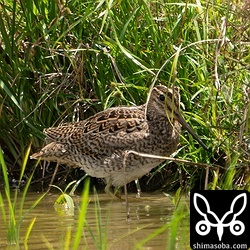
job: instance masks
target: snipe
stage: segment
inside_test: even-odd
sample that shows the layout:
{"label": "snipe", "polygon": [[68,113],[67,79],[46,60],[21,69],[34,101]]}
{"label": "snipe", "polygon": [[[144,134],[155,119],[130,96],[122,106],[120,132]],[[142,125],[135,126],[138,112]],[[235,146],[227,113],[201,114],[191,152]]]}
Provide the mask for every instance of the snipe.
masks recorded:
{"label": "snipe", "polygon": [[164,160],[147,157],[142,157],[132,154],[126,155],[126,166],[123,165],[124,152],[131,150],[141,153],[155,155],[169,156],[176,150],[179,140],[181,129],[181,125],[190,132],[195,139],[205,148],[204,144],[185,121],[179,111],[180,101],[179,91],[176,87],[170,88],[161,85],[153,88],[150,93],[147,103],[141,106],[129,107],[116,107],[108,109],[79,122],[63,124],[61,126],[48,128],[44,130],[47,145],[39,152],[32,155],[31,158],[36,159],[40,158],[49,161],[55,161],[76,167],[81,167],[88,175],[105,179],[108,185],[113,185],[114,187],[123,186],[128,183],[141,177],[160,164]]}

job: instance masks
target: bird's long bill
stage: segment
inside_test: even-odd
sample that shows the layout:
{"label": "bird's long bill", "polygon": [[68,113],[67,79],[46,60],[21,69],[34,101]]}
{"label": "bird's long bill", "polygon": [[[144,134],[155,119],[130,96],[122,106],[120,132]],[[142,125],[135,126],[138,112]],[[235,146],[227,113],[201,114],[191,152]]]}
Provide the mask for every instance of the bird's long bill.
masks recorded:
{"label": "bird's long bill", "polygon": [[201,146],[206,150],[208,149],[207,147],[198,136],[193,130],[187,123],[179,112],[175,112],[175,116],[179,122],[180,122],[183,127],[184,128],[192,135],[194,139],[198,141]]}

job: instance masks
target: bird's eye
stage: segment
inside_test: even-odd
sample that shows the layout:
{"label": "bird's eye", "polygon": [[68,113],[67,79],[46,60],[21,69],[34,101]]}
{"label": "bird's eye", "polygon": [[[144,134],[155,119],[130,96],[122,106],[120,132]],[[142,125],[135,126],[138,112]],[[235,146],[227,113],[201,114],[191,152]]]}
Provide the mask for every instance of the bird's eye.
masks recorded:
{"label": "bird's eye", "polygon": [[161,102],[165,101],[165,95],[161,94],[159,96],[160,101],[163,101]]}

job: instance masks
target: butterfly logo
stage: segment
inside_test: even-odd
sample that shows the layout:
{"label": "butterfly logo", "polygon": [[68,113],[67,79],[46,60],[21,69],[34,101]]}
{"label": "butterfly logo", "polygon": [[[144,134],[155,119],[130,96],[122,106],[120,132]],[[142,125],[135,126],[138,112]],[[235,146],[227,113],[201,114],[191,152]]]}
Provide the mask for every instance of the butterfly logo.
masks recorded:
{"label": "butterfly logo", "polygon": [[[196,210],[203,218],[203,219],[196,223],[195,229],[198,234],[202,236],[208,235],[212,227],[217,228],[217,234],[220,242],[221,242],[225,227],[229,227],[231,233],[236,236],[243,234],[245,230],[245,226],[242,221],[238,220],[237,221],[237,217],[243,212],[246,207],[247,203],[247,197],[246,193],[240,194],[234,198],[231,204],[230,209],[223,215],[221,219],[212,211],[211,212],[210,206],[206,198],[202,194],[195,193],[193,199],[193,203]],[[239,204],[243,198],[243,205],[239,210]],[[225,220],[232,218],[231,221],[226,223]],[[201,206],[199,208],[198,202]]]}

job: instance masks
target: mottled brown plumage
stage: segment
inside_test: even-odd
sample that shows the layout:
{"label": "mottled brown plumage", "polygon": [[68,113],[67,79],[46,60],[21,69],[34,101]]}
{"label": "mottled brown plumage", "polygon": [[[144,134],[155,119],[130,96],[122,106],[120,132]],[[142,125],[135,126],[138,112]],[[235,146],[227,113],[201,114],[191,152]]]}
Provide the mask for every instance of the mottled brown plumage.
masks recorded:
{"label": "mottled brown plumage", "polygon": [[48,128],[44,130],[47,145],[39,152],[32,155],[31,158],[36,159],[40,158],[49,161],[55,161],[73,166],[82,168],[88,175],[100,178],[105,178],[106,182],[116,187],[121,186],[141,177],[160,164],[164,160],[147,157],[142,157],[132,154],[126,155],[126,165],[124,169],[123,162],[124,152],[131,150],[141,153],[156,155],[169,156],[176,150],[179,140],[182,125],[194,136],[205,149],[206,147],[181,116],[179,110],[180,100],[178,88],[168,88],[164,86],[157,86],[152,89],[146,104],[140,106],[130,107],[114,107],[101,112],[85,120],[79,122],[63,124],[61,126]]}

